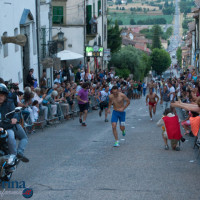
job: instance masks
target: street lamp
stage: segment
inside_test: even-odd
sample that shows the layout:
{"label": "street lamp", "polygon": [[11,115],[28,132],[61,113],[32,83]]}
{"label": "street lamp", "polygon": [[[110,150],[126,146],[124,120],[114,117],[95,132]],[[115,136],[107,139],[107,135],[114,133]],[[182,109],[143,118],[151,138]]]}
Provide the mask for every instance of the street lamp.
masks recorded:
{"label": "street lamp", "polygon": [[58,32],[57,36],[58,34],[58,39],[59,41],[63,41],[64,39],[64,33],[61,31],[59,32]]}

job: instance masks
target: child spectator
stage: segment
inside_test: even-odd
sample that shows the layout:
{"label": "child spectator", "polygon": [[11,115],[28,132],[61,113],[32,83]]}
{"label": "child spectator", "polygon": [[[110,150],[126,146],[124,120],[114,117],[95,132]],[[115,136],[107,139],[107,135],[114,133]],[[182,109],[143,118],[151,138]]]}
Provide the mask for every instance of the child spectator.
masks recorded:
{"label": "child spectator", "polygon": [[38,122],[37,121],[39,117],[39,103],[36,99],[34,102],[33,100],[32,107],[34,119],[34,122]]}

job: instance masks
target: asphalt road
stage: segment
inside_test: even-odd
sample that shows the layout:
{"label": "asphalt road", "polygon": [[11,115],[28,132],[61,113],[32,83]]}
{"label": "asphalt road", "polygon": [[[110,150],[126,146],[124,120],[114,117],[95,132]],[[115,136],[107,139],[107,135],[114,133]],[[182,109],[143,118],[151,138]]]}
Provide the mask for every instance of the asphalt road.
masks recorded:
{"label": "asphalt road", "polygon": [[[121,146],[118,148],[113,147],[114,140],[110,123],[105,123],[103,117],[99,118],[97,110],[90,113],[87,121],[88,127],[81,127],[76,117],[75,120],[69,120],[55,127],[48,128],[43,131],[39,131],[34,135],[30,136],[26,154],[31,159],[28,164],[21,163],[13,176],[12,181],[25,181],[26,187],[32,188],[34,193],[31,199],[36,200],[42,199],[47,200],[120,200],[195,200],[200,199],[199,191],[200,161],[196,161],[197,150],[192,150],[193,138],[187,137],[187,141],[181,146],[181,152],[176,152],[171,150],[165,151],[161,135],[161,129],[155,125],[161,116],[162,107],[158,104],[158,110],[153,122],[149,120],[148,110],[145,104],[145,98],[132,101],[127,110],[127,115],[126,126],[127,134],[124,141],[121,140]],[[21,196],[22,189],[7,189],[6,192],[19,192],[19,194],[8,194],[2,195],[2,199],[9,200],[21,200],[25,198]],[[121,132],[120,139],[122,139]]]}
{"label": "asphalt road", "polygon": [[177,62],[176,58],[173,58],[172,56],[175,55],[176,55],[176,51],[177,49],[181,44],[180,27],[181,26],[183,26],[180,23],[180,10],[178,5],[179,1],[180,0],[176,0],[175,3],[175,9],[174,24],[173,29],[174,31],[172,36],[170,40],[170,44],[168,48],[168,52],[169,50],[172,60],[172,64],[176,64]]}

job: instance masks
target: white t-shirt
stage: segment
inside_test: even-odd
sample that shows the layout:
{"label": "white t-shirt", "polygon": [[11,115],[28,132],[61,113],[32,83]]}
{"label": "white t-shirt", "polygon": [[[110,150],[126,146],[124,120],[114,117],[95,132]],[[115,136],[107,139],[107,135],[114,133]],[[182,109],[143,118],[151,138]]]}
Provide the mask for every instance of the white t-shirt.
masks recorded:
{"label": "white t-shirt", "polygon": [[180,89],[180,85],[179,84],[177,90],[176,88],[177,92],[177,96],[180,97],[181,95]]}
{"label": "white t-shirt", "polygon": [[[173,87],[169,88],[170,93],[174,93],[175,92],[175,88],[172,86]],[[173,94],[170,94],[170,101],[174,100],[173,99]]]}
{"label": "white t-shirt", "polygon": [[33,112],[34,120],[37,121],[39,116],[38,113],[39,109],[35,106],[32,107]]}
{"label": "white t-shirt", "polygon": [[101,91],[100,92],[101,96],[100,97],[101,101],[107,101],[108,99],[109,94],[103,90]]}
{"label": "white t-shirt", "polygon": [[81,79],[79,80],[83,81],[84,80],[85,72],[82,72],[81,75]]}
{"label": "white t-shirt", "polygon": [[92,76],[91,74],[88,74],[88,78],[87,76],[88,80],[91,80]]}

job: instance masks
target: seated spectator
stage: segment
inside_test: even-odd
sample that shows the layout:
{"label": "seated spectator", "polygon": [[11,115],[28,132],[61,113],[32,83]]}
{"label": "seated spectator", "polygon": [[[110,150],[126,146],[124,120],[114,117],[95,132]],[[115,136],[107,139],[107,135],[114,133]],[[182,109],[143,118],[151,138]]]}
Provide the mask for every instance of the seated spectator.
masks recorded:
{"label": "seated spectator", "polygon": [[40,110],[44,111],[45,119],[47,122],[48,120],[48,107],[43,105],[43,103],[42,105],[44,99],[46,96],[46,94],[41,95],[41,89],[37,87],[38,88],[35,88],[34,92],[34,96],[33,101],[36,101],[34,100],[38,101],[39,107]]}
{"label": "seated spectator", "polygon": [[56,116],[57,114],[57,106],[55,102],[55,99],[57,95],[58,97],[58,92],[54,90],[54,91],[51,92],[51,94],[47,95],[44,100],[46,101],[43,101],[43,104],[47,105],[50,112],[52,116],[50,117]]}
{"label": "seated spectator", "polygon": [[199,130],[200,126],[200,118],[199,113],[195,112],[191,112],[191,117],[189,119],[191,126],[191,130],[194,136],[197,137],[198,135]]}
{"label": "seated spectator", "polygon": [[39,102],[36,100],[34,100],[32,104],[33,115],[34,117],[34,122],[37,122],[39,117]]}

